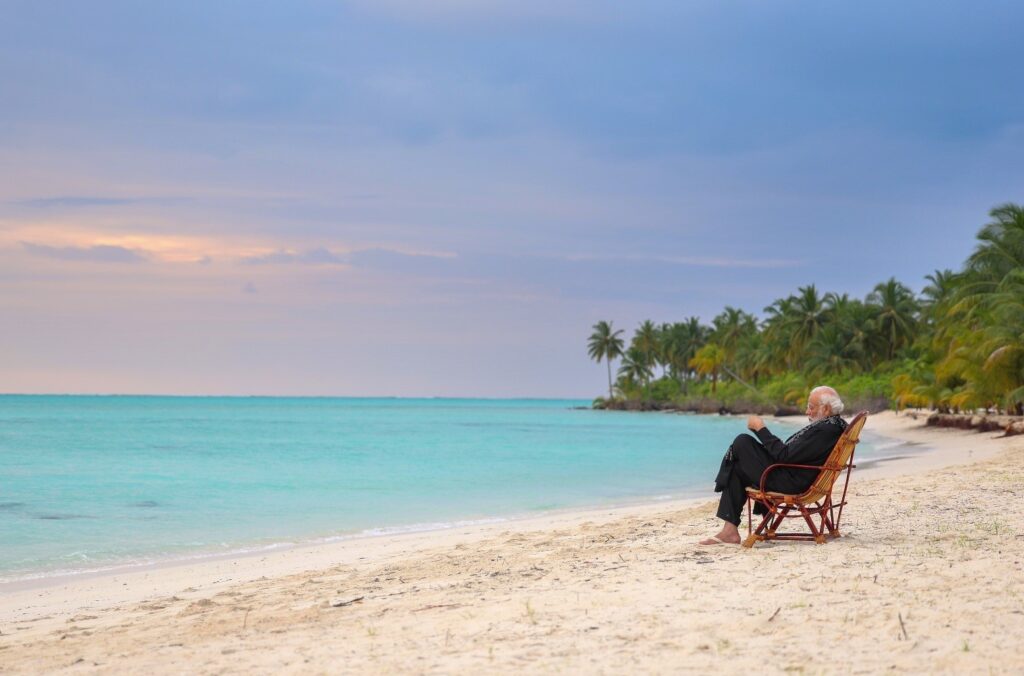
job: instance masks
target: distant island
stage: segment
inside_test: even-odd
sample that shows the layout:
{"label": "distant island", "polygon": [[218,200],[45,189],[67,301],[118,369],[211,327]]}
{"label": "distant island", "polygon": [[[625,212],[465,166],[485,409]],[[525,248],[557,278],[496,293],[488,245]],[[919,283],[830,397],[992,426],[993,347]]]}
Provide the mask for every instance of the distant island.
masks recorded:
{"label": "distant island", "polygon": [[840,390],[850,409],[929,407],[944,413],[983,409],[1017,415],[1024,413],[1024,207],[1009,202],[990,210],[991,221],[979,230],[976,247],[959,270],[936,270],[919,296],[895,277],[877,284],[864,300],[806,285],[766,306],[763,318],[728,305],[708,326],[695,317],[672,323],[642,322],[627,345],[611,321],[597,321],[587,343],[591,359],[607,362],[608,394],[594,400],[594,407],[641,410],[676,409],[700,411],[800,413],[809,387],[826,382]]}

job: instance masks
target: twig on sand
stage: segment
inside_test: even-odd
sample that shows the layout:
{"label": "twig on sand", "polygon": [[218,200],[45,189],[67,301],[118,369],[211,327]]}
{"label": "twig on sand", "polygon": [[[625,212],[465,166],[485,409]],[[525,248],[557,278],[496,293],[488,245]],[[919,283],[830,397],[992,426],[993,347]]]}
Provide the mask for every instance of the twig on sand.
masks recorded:
{"label": "twig on sand", "polygon": [[459,607],[463,604],[456,604],[436,604],[428,605],[412,610],[412,612],[419,612],[427,610],[443,608],[452,608]]}
{"label": "twig on sand", "polygon": [[361,601],[366,597],[362,596],[358,596],[350,599],[340,599],[330,602],[331,607],[342,607],[350,605]]}
{"label": "twig on sand", "polygon": [[777,607],[777,608],[769,618],[767,621],[770,622],[775,619],[775,617],[779,614],[781,610],[781,606],[779,607]]}
{"label": "twig on sand", "polygon": [[898,613],[898,617],[902,634],[902,639],[905,640],[909,640],[909,639],[904,623],[901,613]]}

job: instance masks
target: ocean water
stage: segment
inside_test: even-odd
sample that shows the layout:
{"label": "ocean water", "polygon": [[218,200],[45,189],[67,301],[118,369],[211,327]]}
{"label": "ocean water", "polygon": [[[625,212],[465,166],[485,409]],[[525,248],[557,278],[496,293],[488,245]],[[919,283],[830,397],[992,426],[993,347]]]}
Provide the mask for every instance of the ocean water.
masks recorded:
{"label": "ocean water", "polygon": [[[221,553],[364,534],[445,527],[475,521],[497,520],[550,510],[709,494],[724,449],[743,426],[742,420],[722,417],[576,410],[586,401],[536,400],[36,396],[0,395],[0,581]],[[781,437],[796,429],[802,420],[774,429]]]}

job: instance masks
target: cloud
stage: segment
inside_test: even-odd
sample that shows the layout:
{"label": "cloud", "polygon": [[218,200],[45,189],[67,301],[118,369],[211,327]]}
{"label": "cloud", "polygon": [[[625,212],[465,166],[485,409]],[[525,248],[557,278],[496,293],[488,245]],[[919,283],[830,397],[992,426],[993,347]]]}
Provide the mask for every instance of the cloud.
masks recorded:
{"label": "cloud", "polygon": [[382,247],[370,247],[353,251],[350,256],[350,260],[355,264],[365,264],[371,266],[381,265],[386,266],[394,261],[423,260],[441,260],[458,258],[457,254],[451,252],[405,251]]}
{"label": "cloud", "polygon": [[71,246],[57,247],[26,242],[20,242],[23,249],[31,255],[41,257],[67,261],[97,262],[108,263],[134,263],[146,261],[146,257],[142,252],[124,247],[111,245],[97,245],[89,247],[79,247]]}
{"label": "cloud", "polygon": [[646,262],[701,267],[738,268],[757,268],[768,269],[797,267],[803,265],[802,261],[791,259],[744,259],[715,256],[677,256],[655,255],[609,255],[587,254],[571,254],[564,256],[564,260],[573,261]]}
{"label": "cloud", "polygon": [[343,265],[347,263],[346,256],[336,253],[324,247],[318,247],[301,251],[293,251],[282,249],[263,255],[244,257],[241,262],[248,264],[298,264],[321,265]]}
{"label": "cloud", "polygon": [[55,196],[13,201],[12,204],[36,208],[69,207],[115,206],[130,204],[136,201],[131,199],[91,196]]}
{"label": "cloud", "polygon": [[344,252],[333,251],[325,247],[317,247],[303,250],[280,249],[266,254],[244,257],[241,262],[248,264],[295,264],[318,265],[347,265],[351,264],[369,267],[390,267],[395,261],[456,258],[456,254],[449,252],[417,251],[405,251],[380,247],[371,247]]}

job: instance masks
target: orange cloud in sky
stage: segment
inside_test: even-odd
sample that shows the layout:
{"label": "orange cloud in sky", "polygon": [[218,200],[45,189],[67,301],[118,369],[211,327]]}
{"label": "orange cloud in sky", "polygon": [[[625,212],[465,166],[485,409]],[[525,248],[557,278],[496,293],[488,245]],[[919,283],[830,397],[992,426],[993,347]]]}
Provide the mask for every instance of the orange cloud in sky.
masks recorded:
{"label": "orange cloud in sky", "polygon": [[111,232],[87,226],[53,222],[0,228],[0,248],[26,250],[30,252],[116,249],[134,253],[151,262],[176,263],[204,263],[213,261],[324,264],[345,267],[350,267],[344,259],[353,252],[370,249],[379,249],[407,256],[422,256],[436,258],[455,258],[458,254],[447,251],[421,250],[408,247],[376,242],[357,245],[346,243],[313,243],[303,246],[262,238],[252,238],[132,232]]}

